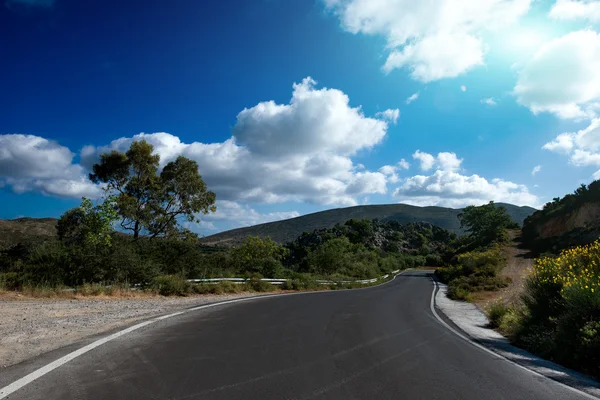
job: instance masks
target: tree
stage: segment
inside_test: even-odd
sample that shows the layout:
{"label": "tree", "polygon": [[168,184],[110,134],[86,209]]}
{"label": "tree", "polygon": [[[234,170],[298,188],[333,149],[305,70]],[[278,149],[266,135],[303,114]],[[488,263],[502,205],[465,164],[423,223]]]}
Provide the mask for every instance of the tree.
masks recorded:
{"label": "tree", "polygon": [[257,236],[248,236],[242,245],[235,247],[232,251],[232,256],[234,264],[236,265],[240,272],[255,273],[259,273],[265,276],[272,277],[276,274],[281,267],[281,262],[288,253],[287,249],[268,238],[263,239]]}
{"label": "tree", "polygon": [[472,238],[480,245],[487,245],[502,238],[504,233],[505,229],[515,227],[516,225],[506,211],[505,207],[496,207],[492,201],[487,204],[482,206],[469,206],[464,209],[462,213],[458,215],[461,224],[461,228],[465,228]]}
{"label": "tree", "polygon": [[111,196],[103,202],[95,206],[90,199],[84,197],[80,206],[69,210],[62,215],[57,223],[57,233],[60,241],[70,244],[75,244],[93,246],[103,245],[109,247],[111,244],[113,229],[113,225],[118,219],[114,205],[114,200]]}
{"label": "tree", "polygon": [[121,219],[121,227],[133,232],[134,240],[138,238],[141,232],[147,232],[151,237],[179,235],[182,230],[180,226],[181,218],[193,222],[200,222],[196,215],[201,212],[205,214],[216,211],[214,204],[216,199],[215,194],[208,190],[198,171],[197,162],[181,156],[165,165],[158,175],[160,156],[153,154],[154,149],[152,145],[143,140],[133,142],[125,154],[115,151],[101,155],[100,163],[93,165],[93,172],[88,176],[92,182],[105,184],[105,190],[115,198],[116,210]]}

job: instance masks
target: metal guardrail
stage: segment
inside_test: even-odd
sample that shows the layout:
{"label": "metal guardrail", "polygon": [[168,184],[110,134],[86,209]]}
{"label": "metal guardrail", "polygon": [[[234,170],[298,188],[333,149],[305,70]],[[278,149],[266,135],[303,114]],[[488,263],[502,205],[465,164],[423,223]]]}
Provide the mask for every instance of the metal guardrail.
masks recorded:
{"label": "metal guardrail", "polygon": [[[354,283],[365,284],[374,283],[381,279],[387,279],[390,275],[394,275],[398,274],[401,270],[391,271],[391,274],[384,275],[377,278],[362,280],[347,280],[343,281],[321,280],[314,281],[322,285],[335,284],[343,284]],[[207,278],[203,279],[190,279],[186,281],[193,283],[207,283],[214,284],[218,283],[222,281],[226,281],[231,282],[237,284],[242,284],[248,281],[250,278]],[[259,280],[269,283],[273,285],[282,285],[290,279],[278,279],[262,278]]]}

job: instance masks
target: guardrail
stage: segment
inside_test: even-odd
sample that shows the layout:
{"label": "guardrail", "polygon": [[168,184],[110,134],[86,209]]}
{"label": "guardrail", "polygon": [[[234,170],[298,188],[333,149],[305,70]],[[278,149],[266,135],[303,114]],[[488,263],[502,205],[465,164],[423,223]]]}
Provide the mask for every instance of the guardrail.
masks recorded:
{"label": "guardrail", "polygon": [[[315,282],[322,285],[355,283],[364,284],[374,283],[381,279],[387,279],[390,275],[394,275],[398,274],[401,270],[391,271],[391,274],[384,275],[377,278],[362,280],[347,280],[343,281],[321,280],[316,280]],[[203,279],[190,279],[186,281],[193,283],[205,283],[214,284],[218,283],[222,281],[226,281],[231,282],[237,284],[242,284],[247,282],[250,278],[207,278]],[[273,285],[282,285],[290,279],[278,279],[262,278],[259,280],[269,283]]]}

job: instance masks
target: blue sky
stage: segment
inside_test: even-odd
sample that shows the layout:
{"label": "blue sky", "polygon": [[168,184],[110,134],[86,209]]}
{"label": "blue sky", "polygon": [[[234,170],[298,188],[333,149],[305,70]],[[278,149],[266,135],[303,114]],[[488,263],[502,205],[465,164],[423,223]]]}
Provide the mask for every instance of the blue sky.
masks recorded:
{"label": "blue sky", "polygon": [[85,178],[100,153],[112,149],[125,150],[131,141],[142,137],[154,144],[165,163],[180,154],[198,160],[200,172],[218,197],[218,212],[194,229],[204,234],[341,206],[400,202],[412,204],[460,207],[492,200],[539,207],[554,196],[561,196],[600,176],[600,35],[600,0],[531,1],[527,0],[438,0],[430,3],[405,0],[282,0],[201,2],[192,0],[160,1],[0,0],[0,88],[0,218],[57,216],[79,203],[82,196],[98,197],[101,191]]}

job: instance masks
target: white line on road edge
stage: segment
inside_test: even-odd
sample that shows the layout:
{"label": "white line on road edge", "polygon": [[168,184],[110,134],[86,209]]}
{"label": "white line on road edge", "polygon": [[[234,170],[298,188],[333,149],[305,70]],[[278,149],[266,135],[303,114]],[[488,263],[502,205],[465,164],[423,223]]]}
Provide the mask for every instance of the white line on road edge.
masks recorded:
{"label": "white line on road edge", "polygon": [[450,326],[439,316],[435,309],[435,299],[436,289],[438,289],[438,284],[432,277],[433,289],[430,303],[430,307],[433,314],[438,321],[449,330],[456,335],[472,345],[488,353],[509,363],[534,375],[551,381],[569,390],[587,398],[597,400],[598,397],[591,395],[576,388],[550,378],[515,362],[497,353],[484,346],[477,343]]}
{"label": "white line on road edge", "polygon": [[[152,319],[132,326],[93,342],[54,361],[17,380],[11,384],[0,389],[0,400],[5,398],[20,389],[39,378],[80,356],[108,342],[156,322],[192,311],[241,302],[272,297],[320,293],[329,293],[321,291],[313,292],[287,293],[280,294],[262,295],[230,300],[198,306],[181,311],[158,317]],[[353,290],[370,289],[385,285],[391,282],[399,275],[412,269],[406,269],[397,274],[391,279],[379,285],[364,288],[350,289]],[[337,293],[342,293],[346,291],[330,291]]]}

